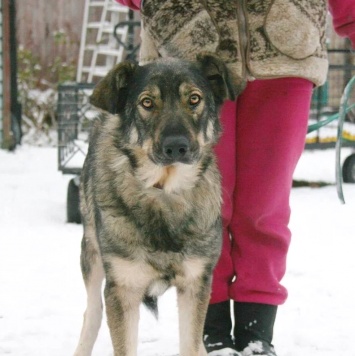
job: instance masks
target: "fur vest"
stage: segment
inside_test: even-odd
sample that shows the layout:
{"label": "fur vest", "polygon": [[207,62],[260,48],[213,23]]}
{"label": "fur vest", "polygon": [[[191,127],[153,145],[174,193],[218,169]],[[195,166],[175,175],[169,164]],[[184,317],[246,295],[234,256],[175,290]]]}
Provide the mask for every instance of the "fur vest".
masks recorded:
{"label": "fur vest", "polygon": [[198,53],[205,52],[213,53],[224,60],[230,69],[236,85],[240,86],[248,80],[284,77],[302,77],[308,79],[318,86],[325,82],[328,66],[326,47],[326,36],[327,0],[159,0],[145,0],[141,9],[142,27],[141,64],[147,63],[160,56],[171,56],[190,59],[194,59]]}

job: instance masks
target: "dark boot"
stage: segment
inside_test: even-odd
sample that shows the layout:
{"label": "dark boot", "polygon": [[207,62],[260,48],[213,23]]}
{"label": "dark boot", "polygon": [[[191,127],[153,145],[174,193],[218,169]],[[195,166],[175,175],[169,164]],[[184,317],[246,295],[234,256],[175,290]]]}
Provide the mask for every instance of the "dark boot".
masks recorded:
{"label": "dark boot", "polygon": [[243,351],[243,355],[248,356],[256,355],[271,356],[276,356],[274,348],[272,344],[273,331],[277,310],[277,306],[255,303],[235,302],[234,304],[235,326],[234,333],[236,349],[239,351]]}
{"label": "dark boot", "polygon": [[241,356],[235,350],[234,344],[231,335],[232,324],[230,310],[230,301],[223,302],[214,304],[210,304],[208,308],[204,329],[204,344],[209,356]]}

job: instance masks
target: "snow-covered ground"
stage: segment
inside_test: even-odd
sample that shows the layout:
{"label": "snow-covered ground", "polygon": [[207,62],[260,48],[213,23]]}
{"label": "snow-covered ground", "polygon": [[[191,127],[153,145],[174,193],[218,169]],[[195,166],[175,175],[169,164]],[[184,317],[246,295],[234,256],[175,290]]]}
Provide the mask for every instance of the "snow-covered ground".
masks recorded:
{"label": "snow-covered ground", "polygon": [[[79,266],[80,241],[83,227],[65,222],[66,187],[70,177],[57,172],[55,148],[38,148],[26,146],[18,148],[14,153],[0,151],[0,355],[29,356],[64,356],[73,354],[79,335],[85,303],[85,293]],[[279,308],[274,340],[279,356],[354,356],[355,314],[354,296],[355,292],[355,185],[347,184],[345,188],[346,205],[341,205],[337,198],[335,186],[331,185],[323,188],[293,188],[291,202],[293,213],[291,223],[293,237],[284,284],[289,288],[289,298],[287,303]],[[141,317],[138,354],[144,356],[170,356],[178,354],[177,321],[176,303],[174,290],[169,290],[160,301],[160,318],[157,322],[143,307]],[[304,152],[294,178],[334,182],[334,150]],[[107,327],[104,321],[93,355],[107,356],[113,355]],[[349,152],[344,149],[344,157]]]}

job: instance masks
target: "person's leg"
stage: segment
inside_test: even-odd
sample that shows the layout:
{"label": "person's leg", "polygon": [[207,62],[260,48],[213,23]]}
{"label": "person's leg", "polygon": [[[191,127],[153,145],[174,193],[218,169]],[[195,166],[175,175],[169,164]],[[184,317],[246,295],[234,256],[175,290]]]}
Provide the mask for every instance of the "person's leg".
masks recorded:
{"label": "person's leg", "polygon": [[223,302],[230,299],[229,292],[229,287],[234,276],[234,269],[231,256],[231,242],[229,230],[229,226],[233,213],[233,195],[235,186],[236,172],[235,162],[236,142],[236,102],[228,101],[223,105],[221,112],[222,135],[218,143],[215,148],[215,153],[217,157],[218,166],[221,174],[222,198],[222,210],[223,232],[223,244],[220,258],[214,270],[212,285],[212,290],[210,302],[212,304]]}
{"label": "person's leg", "polygon": [[[237,277],[229,289],[231,299],[235,300],[235,334],[237,349],[242,350],[249,342],[264,338],[271,345],[273,324],[276,316],[276,306],[282,304],[287,299],[287,291],[280,283],[285,271],[287,254],[291,236],[288,226],[290,215],[289,198],[292,185],[293,172],[304,148],[312,89],[312,83],[304,79],[296,78],[282,78],[269,80],[259,80],[249,83],[246,89],[238,99],[237,107],[236,142],[236,177],[233,216],[229,227],[233,237],[232,248],[232,260]],[[261,328],[268,330],[263,334]]]}
{"label": "person's leg", "polygon": [[235,351],[233,342],[231,336],[232,327],[230,303],[229,290],[232,280],[235,274],[231,256],[231,242],[229,230],[229,226],[233,213],[233,196],[235,181],[235,162],[236,142],[235,138],[236,106],[235,102],[228,101],[224,105],[221,112],[221,119],[223,130],[222,136],[215,150],[222,181],[222,202],[223,238],[223,245],[221,255],[217,265],[214,270],[211,298],[206,317],[204,332],[204,343],[209,355],[238,355]]}

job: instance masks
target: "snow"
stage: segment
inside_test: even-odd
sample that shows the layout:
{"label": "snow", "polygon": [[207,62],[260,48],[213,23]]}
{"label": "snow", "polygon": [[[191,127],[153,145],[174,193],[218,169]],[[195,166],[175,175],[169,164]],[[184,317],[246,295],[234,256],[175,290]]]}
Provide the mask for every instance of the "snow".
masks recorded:
{"label": "snow", "polygon": [[[82,231],[82,226],[65,223],[66,189],[70,176],[62,175],[57,169],[57,150],[52,147],[35,147],[26,145],[11,153],[0,150],[0,200],[1,204],[0,225],[0,355],[29,356],[63,356],[72,354],[79,336],[86,299],[79,266],[80,243]],[[274,343],[279,356],[354,356],[355,308],[354,304],[355,286],[354,280],[355,262],[355,185],[348,184],[344,186],[346,204],[342,205],[337,198],[335,185],[331,185],[321,188],[298,188],[292,190],[291,205],[293,213],[290,225],[293,232],[293,239],[289,255],[287,273],[283,281],[289,291],[289,297],[286,303],[280,307],[275,328]],[[139,356],[170,356],[178,354],[177,310],[174,290],[169,290],[159,301],[160,317],[158,322],[142,307],[139,335]],[[334,183],[335,150],[320,151],[305,151],[294,174],[296,179],[319,180]],[[113,354],[107,326],[104,321],[93,354],[103,356]],[[351,152],[344,149],[344,158]]]}

